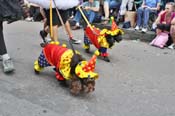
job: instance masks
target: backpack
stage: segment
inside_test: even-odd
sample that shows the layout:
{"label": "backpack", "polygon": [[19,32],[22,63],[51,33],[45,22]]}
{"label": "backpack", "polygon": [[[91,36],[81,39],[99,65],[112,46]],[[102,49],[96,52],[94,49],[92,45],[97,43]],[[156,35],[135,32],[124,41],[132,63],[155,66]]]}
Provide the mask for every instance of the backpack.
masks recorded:
{"label": "backpack", "polygon": [[169,37],[168,33],[162,32],[156,36],[155,39],[153,39],[151,43],[150,44],[150,45],[155,46],[160,48],[164,48],[164,46],[165,46],[167,42]]}

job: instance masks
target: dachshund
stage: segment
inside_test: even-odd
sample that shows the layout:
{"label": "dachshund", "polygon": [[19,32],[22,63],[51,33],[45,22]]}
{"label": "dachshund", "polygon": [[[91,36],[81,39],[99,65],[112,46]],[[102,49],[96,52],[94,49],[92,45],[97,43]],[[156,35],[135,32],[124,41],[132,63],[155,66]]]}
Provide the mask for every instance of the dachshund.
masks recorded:
{"label": "dachshund", "polygon": [[[64,46],[57,45],[59,44],[55,42],[51,42],[51,43],[46,44],[43,48],[41,53],[38,59],[35,61],[34,66],[34,70],[36,74],[39,74],[44,67],[53,66],[54,66],[54,68],[57,80],[62,84],[69,87],[70,89],[70,93],[72,93],[74,95],[78,95],[81,93],[90,93],[94,91],[95,89],[95,81],[98,77],[98,73],[95,73],[94,71],[96,59],[96,57],[94,54],[93,56],[88,63],[88,61],[87,61],[77,51],[73,51],[72,49],[69,49]],[[69,82],[69,83],[66,82],[70,81]]]}

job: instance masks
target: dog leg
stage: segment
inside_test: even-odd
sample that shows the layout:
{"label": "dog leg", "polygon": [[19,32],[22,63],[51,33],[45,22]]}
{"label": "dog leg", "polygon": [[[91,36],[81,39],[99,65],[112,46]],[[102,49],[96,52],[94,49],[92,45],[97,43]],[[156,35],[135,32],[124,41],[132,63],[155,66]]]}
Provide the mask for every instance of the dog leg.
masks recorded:
{"label": "dog leg", "polygon": [[36,74],[39,74],[40,72],[43,68],[41,67],[40,66],[38,62],[38,61],[37,59],[34,63],[34,70]]}

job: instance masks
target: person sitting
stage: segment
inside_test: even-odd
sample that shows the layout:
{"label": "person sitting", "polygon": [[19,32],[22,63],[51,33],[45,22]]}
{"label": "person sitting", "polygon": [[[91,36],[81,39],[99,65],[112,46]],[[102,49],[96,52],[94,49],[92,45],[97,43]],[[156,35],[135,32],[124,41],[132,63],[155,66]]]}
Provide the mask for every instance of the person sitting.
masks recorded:
{"label": "person sitting", "polygon": [[[166,3],[165,8],[165,10],[161,11],[158,16],[154,23],[153,24],[152,28],[154,31],[157,26],[157,24],[169,25],[169,29],[170,28],[171,22],[172,21],[174,16],[175,16],[175,3],[171,2],[167,2],[169,3]],[[169,33],[169,38],[167,43],[165,44],[168,46],[170,46],[172,43],[172,39]]]}
{"label": "person sitting", "polygon": [[[98,11],[99,11],[99,7],[100,5],[99,1],[95,0],[89,0],[85,2],[83,2],[81,6],[82,6],[83,10],[89,21],[91,24],[93,22],[96,16]],[[72,27],[73,30],[81,28],[80,27],[80,21],[82,17],[80,11],[77,11],[73,20],[76,22],[75,26]]]}
{"label": "person sitting", "polygon": [[138,8],[137,13],[137,19],[136,24],[137,24],[135,28],[135,30],[140,30],[141,26],[142,28],[142,32],[147,32],[147,30],[149,18],[150,13],[152,13],[157,12],[160,8],[160,0],[143,0],[142,6]]}
{"label": "person sitting", "polygon": [[157,24],[160,24],[158,23],[162,24],[166,24],[170,25],[172,20],[175,15],[175,3],[171,2],[167,2],[169,3],[166,3],[165,8],[165,10],[161,11],[158,16],[154,23],[153,22],[153,27],[151,28],[155,29]]}
{"label": "person sitting", "polygon": [[169,46],[167,47],[170,49],[175,49],[175,16],[171,22],[170,35],[172,40],[172,44]]}
{"label": "person sitting", "polygon": [[121,0],[104,0],[103,6],[104,10],[104,19],[102,20],[104,20],[103,24],[107,24],[109,22],[109,18],[110,12],[109,13],[110,9],[116,8],[115,9],[120,7],[121,3]]}

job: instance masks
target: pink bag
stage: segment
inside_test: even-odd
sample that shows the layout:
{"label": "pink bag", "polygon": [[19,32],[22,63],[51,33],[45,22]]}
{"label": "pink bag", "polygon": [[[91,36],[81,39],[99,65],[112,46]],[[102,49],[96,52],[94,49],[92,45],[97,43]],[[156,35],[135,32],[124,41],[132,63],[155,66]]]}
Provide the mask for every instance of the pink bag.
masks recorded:
{"label": "pink bag", "polygon": [[163,47],[165,46],[167,41],[168,41],[168,33],[164,32],[162,32],[156,36],[155,39],[154,38],[150,44],[151,45],[161,48],[165,48]]}

